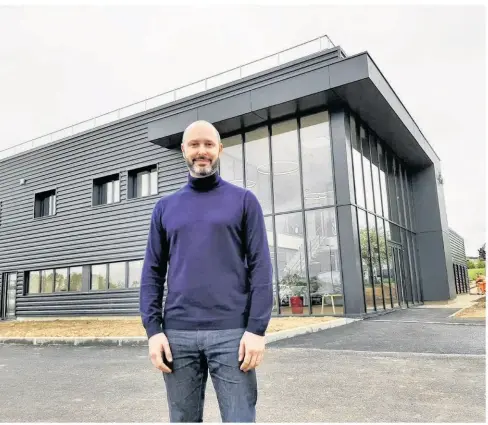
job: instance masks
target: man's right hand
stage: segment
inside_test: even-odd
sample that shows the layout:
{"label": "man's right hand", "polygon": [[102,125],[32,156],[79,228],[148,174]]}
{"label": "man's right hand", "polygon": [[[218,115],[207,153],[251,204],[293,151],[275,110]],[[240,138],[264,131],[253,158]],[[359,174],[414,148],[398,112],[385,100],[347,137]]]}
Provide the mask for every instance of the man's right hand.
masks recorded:
{"label": "man's right hand", "polygon": [[162,355],[163,351],[168,362],[173,362],[172,355],[169,345],[168,339],[164,333],[158,333],[149,338],[148,342],[149,346],[149,352],[150,358],[154,366],[158,369],[165,373],[172,373],[171,369],[165,364],[164,364]]}

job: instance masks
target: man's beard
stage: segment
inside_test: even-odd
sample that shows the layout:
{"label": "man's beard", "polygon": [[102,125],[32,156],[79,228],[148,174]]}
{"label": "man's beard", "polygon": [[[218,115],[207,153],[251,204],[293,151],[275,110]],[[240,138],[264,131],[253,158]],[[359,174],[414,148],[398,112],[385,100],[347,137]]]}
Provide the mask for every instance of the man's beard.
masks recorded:
{"label": "man's beard", "polygon": [[212,175],[217,171],[219,164],[219,158],[217,158],[213,163],[205,166],[200,166],[196,164],[193,160],[187,159],[186,158],[186,162],[187,166],[192,173],[197,177],[206,177]]}

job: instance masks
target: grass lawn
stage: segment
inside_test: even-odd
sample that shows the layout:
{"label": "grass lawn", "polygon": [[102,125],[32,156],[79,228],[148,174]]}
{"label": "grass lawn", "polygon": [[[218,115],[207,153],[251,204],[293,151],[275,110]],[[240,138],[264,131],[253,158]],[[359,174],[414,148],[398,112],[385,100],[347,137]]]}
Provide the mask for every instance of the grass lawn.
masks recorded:
{"label": "grass lawn", "polygon": [[486,276],[486,269],[484,268],[481,268],[477,269],[468,269],[469,280],[471,281],[476,279],[477,274],[479,273]]}
{"label": "grass lawn", "polygon": [[[145,331],[141,323],[140,318],[122,318],[109,320],[105,319],[39,320],[17,321],[0,323],[0,337],[113,337],[130,336],[134,337],[145,336]],[[285,317],[281,318],[272,318],[266,332],[269,333],[335,320],[337,319],[333,317]]]}

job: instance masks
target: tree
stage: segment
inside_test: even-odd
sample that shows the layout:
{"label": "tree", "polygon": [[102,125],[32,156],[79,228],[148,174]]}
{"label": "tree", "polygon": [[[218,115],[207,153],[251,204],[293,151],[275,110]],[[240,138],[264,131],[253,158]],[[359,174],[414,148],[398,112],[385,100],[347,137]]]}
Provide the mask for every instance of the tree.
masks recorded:
{"label": "tree", "polygon": [[479,259],[482,260],[486,260],[485,245],[484,243],[483,246],[478,250],[479,254]]}
{"label": "tree", "polygon": [[484,269],[486,265],[485,262],[485,260],[480,260],[482,259],[478,260],[476,264],[476,268],[480,269]]}
{"label": "tree", "polygon": [[476,265],[474,261],[470,259],[467,260],[467,265],[468,269],[475,269],[476,267]]}

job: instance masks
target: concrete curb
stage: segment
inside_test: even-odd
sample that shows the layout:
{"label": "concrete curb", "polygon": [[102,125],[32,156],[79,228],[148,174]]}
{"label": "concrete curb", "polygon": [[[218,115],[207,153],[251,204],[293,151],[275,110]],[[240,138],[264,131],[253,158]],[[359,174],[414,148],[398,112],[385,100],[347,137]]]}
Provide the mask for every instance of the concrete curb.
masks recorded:
{"label": "concrete curb", "polygon": [[[29,338],[7,337],[0,337],[0,344],[45,346],[52,345],[94,346],[147,346],[147,337],[33,337]],[[271,333],[266,336],[266,344],[270,343],[304,334],[311,333],[341,326],[357,321],[362,319],[343,318],[327,322]]]}

